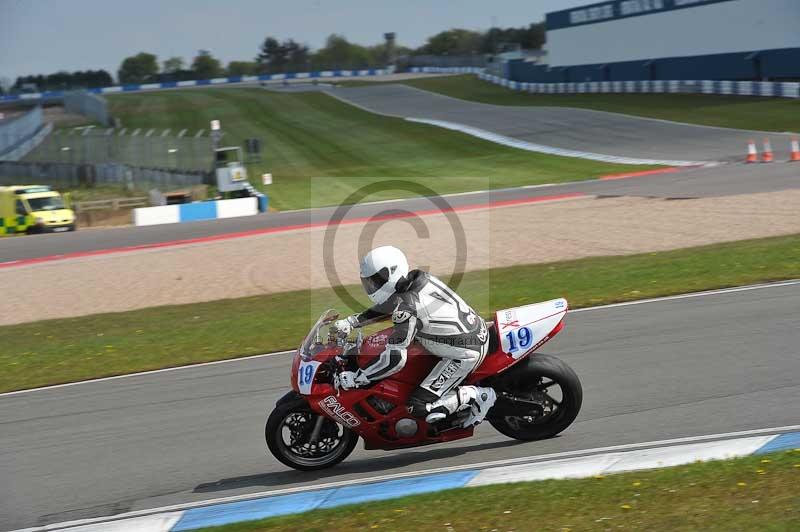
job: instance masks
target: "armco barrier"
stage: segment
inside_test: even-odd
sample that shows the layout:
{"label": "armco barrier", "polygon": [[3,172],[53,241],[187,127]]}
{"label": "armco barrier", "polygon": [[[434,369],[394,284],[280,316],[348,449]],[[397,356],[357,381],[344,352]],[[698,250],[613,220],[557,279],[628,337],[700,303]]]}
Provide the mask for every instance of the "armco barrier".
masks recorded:
{"label": "armco barrier", "polygon": [[254,215],[258,213],[261,206],[266,210],[266,196],[261,196],[265,199],[253,197],[172,205],[138,208],[133,210],[133,221],[135,226],[156,225],[228,218]]}
{"label": "armco barrier", "polygon": [[794,98],[800,98],[800,82],[756,82],[750,81],[672,80],[626,81],[552,83],[533,83],[513,81],[505,78],[479,72],[478,77],[483,80],[515,90],[539,94],[635,93],[705,94]]}
{"label": "armco barrier", "polygon": [[[108,94],[163,89],[179,88],[212,85],[219,85],[266,81],[278,81],[296,79],[314,79],[338,77],[360,77],[384,75],[392,73],[394,69],[387,68],[383,69],[345,70],[335,70],[299,73],[269,74],[253,76],[236,76],[199,80],[141,84],[133,84],[93,89],[86,91],[93,94]],[[40,93],[30,93],[14,95],[8,95],[0,97],[0,102],[50,100],[61,100],[67,94],[63,91],[49,91]]]}

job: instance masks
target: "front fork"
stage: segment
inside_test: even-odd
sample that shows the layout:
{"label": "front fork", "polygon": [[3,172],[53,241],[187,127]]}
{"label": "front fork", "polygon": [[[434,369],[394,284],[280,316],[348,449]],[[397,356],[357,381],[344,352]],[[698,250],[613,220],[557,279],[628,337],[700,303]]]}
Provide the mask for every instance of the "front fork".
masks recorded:
{"label": "front fork", "polygon": [[315,445],[318,441],[325,417],[321,415],[317,415],[313,429],[308,442]]}

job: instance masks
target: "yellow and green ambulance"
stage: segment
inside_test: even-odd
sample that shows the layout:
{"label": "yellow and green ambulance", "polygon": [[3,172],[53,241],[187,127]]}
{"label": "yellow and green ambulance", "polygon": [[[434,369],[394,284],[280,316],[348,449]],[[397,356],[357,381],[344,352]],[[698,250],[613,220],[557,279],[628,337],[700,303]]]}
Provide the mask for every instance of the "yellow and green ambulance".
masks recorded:
{"label": "yellow and green ambulance", "polygon": [[49,186],[41,185],[21,185],[17,186],[0,186],[0,236],[35,233],[75,231],[76,227],[76,219],[75,214],[59,192],[52,190]]}

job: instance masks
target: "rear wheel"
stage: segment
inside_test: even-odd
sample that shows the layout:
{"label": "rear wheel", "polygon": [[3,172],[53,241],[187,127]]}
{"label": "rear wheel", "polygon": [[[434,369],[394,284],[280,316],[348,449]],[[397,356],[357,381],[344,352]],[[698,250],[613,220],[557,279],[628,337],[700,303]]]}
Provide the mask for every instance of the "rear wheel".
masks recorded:
{"label": "rear wheel", "polygon": [[277,405],[268,418],[265,429],[265,436],[267,445],[272,454],[283,464],[298,470],[311,471],[331,467],[342,461],[351,453],[358,441],[357,434],[332,420],[319,415],[312,411],[305,401],[294,401]]}
{"label": "rear wheel", "polygon": [[582,388],[578,377],[568,365],[556,357],[545,355],[535,355],[526,361],[520,362],[492,384],[498,395],[497,402],[489,412],[487,418],[491,425],[502,434],[515,439],[529,441],[550,438],[565,430],[576,418],[580,410],[582,402]]}

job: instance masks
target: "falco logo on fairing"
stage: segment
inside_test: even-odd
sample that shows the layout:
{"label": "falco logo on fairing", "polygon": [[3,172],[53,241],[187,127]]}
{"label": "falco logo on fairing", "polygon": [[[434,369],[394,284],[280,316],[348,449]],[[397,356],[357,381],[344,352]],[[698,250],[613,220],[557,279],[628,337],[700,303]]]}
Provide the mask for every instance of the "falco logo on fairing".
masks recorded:
{"label": "falco logo on fairing", "polygon": [[355,416],[355,415],[347,411],[338,401],[334,396],[329,396],[318,402],[318,405],[329,415],[343,424],[350,427],[356,427],[360,425],[360,421]]}

